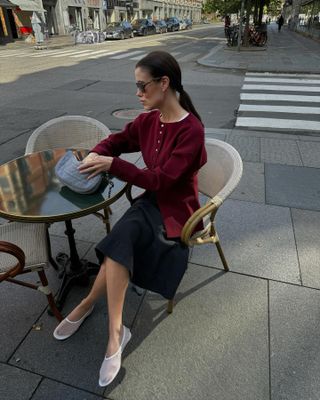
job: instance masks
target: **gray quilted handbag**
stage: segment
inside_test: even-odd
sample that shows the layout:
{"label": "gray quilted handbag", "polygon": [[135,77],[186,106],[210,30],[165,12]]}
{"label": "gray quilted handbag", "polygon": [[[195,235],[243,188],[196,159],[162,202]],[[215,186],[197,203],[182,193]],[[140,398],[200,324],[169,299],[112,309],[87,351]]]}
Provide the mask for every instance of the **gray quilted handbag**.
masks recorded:
{"label": "gray quilted handbag", "polygon": [[62,185],[66,186],[73,191],[79,193],[83,194],[87,194],[94,193],[99,187],[101,183],[103,178],[102,173],[88,180],[87,178],[90,174],[81,174],[77,167],[81,164],[81,161],[77,160],[72,151],[68,150],[64,156],[59,160],[55,167],[55,173]]}

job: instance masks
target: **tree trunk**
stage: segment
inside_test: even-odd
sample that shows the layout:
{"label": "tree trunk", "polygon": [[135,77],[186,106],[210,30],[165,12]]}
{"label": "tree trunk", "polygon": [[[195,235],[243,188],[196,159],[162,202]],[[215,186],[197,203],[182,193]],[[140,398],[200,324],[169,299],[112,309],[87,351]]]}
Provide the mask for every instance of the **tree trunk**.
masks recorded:
{"label": "tree trunk", "polygon": [[248,47],[249,45],[249,33],[248,35],[249,29],[249,23],[252,6],[252,4],[251,0],[247,0],[246,3],[246,20],[245,24],[244,33],[243,46]]}
{"label": "tree trunk", "polygon": [[261,26],[262,22],[263,15],[263,11],[265,4],[265,0],[260,0],[259,16],[258,21],[258,25]]}

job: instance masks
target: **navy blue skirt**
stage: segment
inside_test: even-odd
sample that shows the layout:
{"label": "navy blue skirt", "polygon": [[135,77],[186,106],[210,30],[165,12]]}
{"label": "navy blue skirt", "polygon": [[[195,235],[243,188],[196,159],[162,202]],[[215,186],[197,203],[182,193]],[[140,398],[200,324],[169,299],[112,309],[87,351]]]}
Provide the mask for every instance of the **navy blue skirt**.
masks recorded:
{"label": "navy blue skirt", "polygon": [[106,256],[126,267],[129,272],[131,282],[140,287],[160,294],[167,299],[173,298],[187,268],[189,252],[189,248],[182,243],[180,238],[172,239],[167,239],[159,208],[158,208],[154,195],[147,192],[145,195],[137,199],[114,226],[111,231],[96,247],[96,253],[100,263],[101,264]]}

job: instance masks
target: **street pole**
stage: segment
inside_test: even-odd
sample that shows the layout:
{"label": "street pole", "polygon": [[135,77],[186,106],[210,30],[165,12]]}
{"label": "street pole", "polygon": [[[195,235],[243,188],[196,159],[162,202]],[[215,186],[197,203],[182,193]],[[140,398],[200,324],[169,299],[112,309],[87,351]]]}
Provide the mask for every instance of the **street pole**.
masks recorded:
{"label": "street pole", "polygon": [[243,16],[244,12],[244,8],[245,0],[242,0],[241,3],[240,17],[239,26],[238,40],[238,44],[237,49],[239,53],[240,51],[241,42],[242,26]]}

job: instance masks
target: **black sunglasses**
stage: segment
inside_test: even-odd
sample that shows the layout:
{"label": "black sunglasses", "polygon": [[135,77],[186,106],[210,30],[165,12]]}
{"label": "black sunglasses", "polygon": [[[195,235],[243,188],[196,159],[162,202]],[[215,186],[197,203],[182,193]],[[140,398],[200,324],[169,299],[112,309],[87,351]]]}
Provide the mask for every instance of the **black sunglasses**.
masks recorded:
{"label": "black sunglasses", "polygon": [[145,93],[146,89],[145,89],[147,85],[153,82],[160,81],[161,79],[161,77],[157,77],[159,78],[154,78],[147,82],[144,82],[140,81],[136,82],[136,86],[139,91],[143,93]]}

